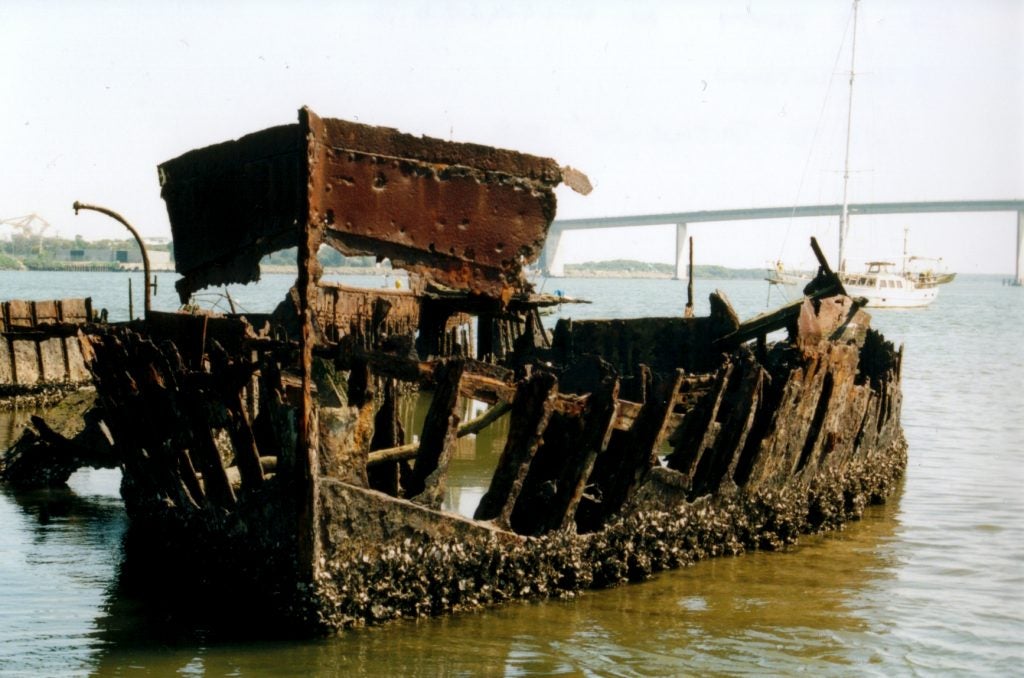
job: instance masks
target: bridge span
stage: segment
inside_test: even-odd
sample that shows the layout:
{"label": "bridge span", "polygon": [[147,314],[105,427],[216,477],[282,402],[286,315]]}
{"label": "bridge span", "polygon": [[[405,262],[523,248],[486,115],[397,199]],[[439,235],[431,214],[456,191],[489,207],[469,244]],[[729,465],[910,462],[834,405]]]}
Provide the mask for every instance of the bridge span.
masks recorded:
{"label": "bridge span", "polygon": [[[556,220],[551,225],[542,258],[544,272],[551,277],[564,277],[564,262],[560,251],[561,237],[564,231],[673,224],[676,225],[675,277],[683,280],[686,276],[686,260],[687,229],[689,223],[739,221],[824,216],[838,216],[842,210],[842,204],[819,205],[698,211],[564,220]],[[1017,236],[1015,281],[1021,285],[1024,267],[1024,200],[974,200],[976,201],[901,202],[848,204],[849,215],[865,215],[976,212],[1017,212]]]}

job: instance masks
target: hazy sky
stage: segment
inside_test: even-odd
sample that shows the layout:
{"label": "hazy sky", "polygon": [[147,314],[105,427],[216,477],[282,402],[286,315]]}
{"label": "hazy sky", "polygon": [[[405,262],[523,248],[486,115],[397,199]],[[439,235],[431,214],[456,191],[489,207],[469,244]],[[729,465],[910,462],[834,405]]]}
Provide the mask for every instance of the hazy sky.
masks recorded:
{"label": "hazy sky", "polygon": [[[596,188],[587,198],[559,188],[559,218],[838,202],[841,194],[851,1],[845,0],[638,2],[169,2],[0,2],[0,218],[38,212],[63,236],[121,236],[121,226],[96,213],[72,216],[73,200],[102,204],[123,213],[146,236],[170,235],[155,166],[188,150],[296,119],[296,109],[307,104],[320,115],[396,127],[406,132],[500,146],[551,157],[587,172]],[[865,0],[860,4],[850,192],[852,202],[1024,198],[1024,3],[1020,0]],[[1011,272],[1014,266],[1015,214],[856,218],[851,229],[850,259],[899,256],[903,224],[911,225],[911,250],[944,258],[954,269],[966,272]],[[698,262],[754,267],[780,257],[796,263],[809,260],[806,236],[816,232],[834,252],[834,219],[693,225]],[[674,227],[567,234],[567,262],[622,257],[672,260]]]}

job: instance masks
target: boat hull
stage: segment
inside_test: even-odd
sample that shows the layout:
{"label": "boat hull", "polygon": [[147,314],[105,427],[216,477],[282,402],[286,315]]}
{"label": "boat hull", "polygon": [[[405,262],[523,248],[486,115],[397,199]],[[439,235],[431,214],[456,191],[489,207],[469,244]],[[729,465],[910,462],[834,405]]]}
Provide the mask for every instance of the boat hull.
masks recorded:
{"label": "boat hull", "polygon": [[[163,166],[161,177],[176,240],[182,239],[180,294],[208,285],[253,279],[261,256],[297,243],[297,284],[272,314],[147,313],[141,322],[83,327],[75,336],[95,382],[98,412],[123,478],[121,492],[131,527],[125,569],[157,593],[176,583],[240,627],[255,618],[271,620],[259,627],[307,633],[473,609],[514,599],[558,596],[639,579],[706,557],[792,545],[799,535],[837,527],[893,492],[906,464],[906,445],[900,423],[902,351],[873,330],[859,300],[848,297],[812,239],[820,270],[799,301],[742,322],[723,293],[711,293],[709,315],[574,321],[562,319],[550,334],[538,318],[545,301],[522,278],[518,258],[537,253],[554,213],[553,190],[563,172],[553,160],[436,140],[420,141],[392,130],[322,120],[304,108],[299,130],[282,128],[188,154]],[[507,415],[508,433],[472,519],[442,510],[458,440]],[[409,292],[352,288],[320,282],[319,245],[391,257],[413,273]],[[411,392],[432,393],[416,436],[400,418],[400,398]],[[466,399],[489,404],[488,414],[462,422]]]}

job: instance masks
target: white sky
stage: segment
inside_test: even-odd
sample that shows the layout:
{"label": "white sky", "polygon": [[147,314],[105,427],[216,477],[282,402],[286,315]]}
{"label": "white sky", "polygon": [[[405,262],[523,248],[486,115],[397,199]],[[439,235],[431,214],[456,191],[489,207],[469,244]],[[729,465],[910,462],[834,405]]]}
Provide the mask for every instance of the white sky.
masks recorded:
{"label": "white sky", "polygon": [[[98,213],[71,214],[74,199],[119,210],[146,236],[170,235],[155,166],[190,149],[295,120],[298,107],[309,104],[319,115],[392,126],[407,132],[501,146],[552,158],[587,172],[596,188],[587,198],[559,188],[559,218],[840,202],[848,67],[849,0],[773,0],[661,2],[293,2],[37,2],[2,0],[0,9],[0,218],[38,212],[63,236],[122,237],[122,227]],[[1024,3],[1019,0],[864,0],[860,7],[850,195],[852,202],[1024,198]],[[850,259],[899,256],[903,224],[911,225],[911,251],[941,257],[959,272],[1011,272],[1014,266],[1015,214],[855,218],[851,231]],[[698,263],[756,267],[781,256],[795,264],[810,260],[805,237],[815,232],[834,253],[834,219],[692,225]],[[674,227],[567,234],[566,262],[626,257],[669,262],[674,256]]]}

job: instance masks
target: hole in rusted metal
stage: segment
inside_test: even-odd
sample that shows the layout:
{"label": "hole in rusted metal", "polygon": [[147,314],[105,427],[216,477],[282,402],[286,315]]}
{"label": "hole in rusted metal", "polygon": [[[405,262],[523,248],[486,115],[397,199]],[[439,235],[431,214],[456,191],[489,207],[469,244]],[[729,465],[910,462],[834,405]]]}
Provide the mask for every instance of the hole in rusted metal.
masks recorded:
{"label": "hole in rusted metal", "polygon": [[461,231],[465,231],[468,229],[469,223],[470,223],[468,219],[462,219],[457,228]]}
{"label": "hole in rusted metal", "polygon": [[374,180],[373,184],[374,188],[380,190],[384,188],[388,182],[387,178],[382,172],[378,172]]}

